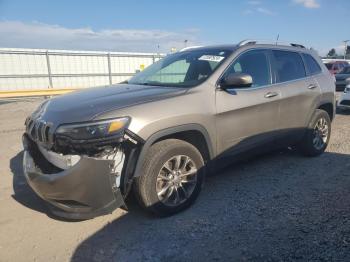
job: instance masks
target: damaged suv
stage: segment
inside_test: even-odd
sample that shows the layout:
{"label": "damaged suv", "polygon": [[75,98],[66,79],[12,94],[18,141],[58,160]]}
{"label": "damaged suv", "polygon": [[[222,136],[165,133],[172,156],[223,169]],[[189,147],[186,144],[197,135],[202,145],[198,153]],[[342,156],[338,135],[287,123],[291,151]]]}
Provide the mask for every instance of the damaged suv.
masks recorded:
{"label": "damaged suv", "polygon": [[239,44],[189,48],[167,56],[136,75],[125,83],[101,88],[91,88],[56,97],[44,102],[25,122],[26,130],[23,137],[24,151],[23,168],[28,183],[39,196],[48,202],[54,214],[70,219],[85,219],[109,213],[119,207],[125,206],[124,200],[130,192],[134,192],[141,205],[149,211],[162,216],[179,212],[192,204],[199,194],[206,172],[236,159],[244,153],[257,152],[261,149],[294,146],[307,156],[316,156],[324,152],[329,140],[332,120],[335,112],[335,83],[327,69],[314,52],[299,45],[288,45],[262,44],[255,41],[244,41]]}

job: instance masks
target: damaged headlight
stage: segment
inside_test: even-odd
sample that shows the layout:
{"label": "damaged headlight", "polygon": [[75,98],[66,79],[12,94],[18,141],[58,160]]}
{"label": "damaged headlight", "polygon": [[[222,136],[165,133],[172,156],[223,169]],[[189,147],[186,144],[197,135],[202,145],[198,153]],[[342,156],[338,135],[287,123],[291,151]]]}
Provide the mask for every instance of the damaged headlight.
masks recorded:
{"label": "damaged headlight", "polygon": [[66,136],[74,140],[91,140],[103,138],[107,138],[113,136],[122,135],[124,131],[127,127],[130,122],[130,117],[123,117],[121,118],[111,119],[93,122],[74,124],[70,124],[59,126],[57,130],[56,129],[56,134],[59,135]]}

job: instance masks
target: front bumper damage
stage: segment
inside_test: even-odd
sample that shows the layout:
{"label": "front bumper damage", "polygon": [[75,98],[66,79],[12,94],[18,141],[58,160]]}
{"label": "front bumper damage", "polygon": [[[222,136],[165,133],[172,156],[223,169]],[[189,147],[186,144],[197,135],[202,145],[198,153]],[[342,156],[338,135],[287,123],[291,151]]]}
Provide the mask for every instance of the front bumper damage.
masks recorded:
{"label": "front bumper damage", "polygon": [[110,213],[117,208],[125,205],[124,200],[131,186],[132,170],[127,168],[130,164],[130,156],[136,157],[137,147],[125,146],[123,155],[129,157],[118,162],[116,167],[116,160],[98,157],[82,155],[73,165],[64,169],[58,167],[53,164],[53,161],[49,161],[46,154],[46,158],[38,145],[25,134],[23,137],[24,153],[23,166],[24,174],[30,187],[43,199],[48,202],[52,213],[60,217],[71,219],[89,219],[98,216]]}

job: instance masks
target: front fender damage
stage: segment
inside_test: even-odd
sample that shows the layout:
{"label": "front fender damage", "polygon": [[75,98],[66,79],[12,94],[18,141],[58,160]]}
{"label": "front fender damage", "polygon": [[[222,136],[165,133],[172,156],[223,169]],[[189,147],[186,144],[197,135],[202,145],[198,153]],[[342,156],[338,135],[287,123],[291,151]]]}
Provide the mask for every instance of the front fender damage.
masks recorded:
{"label": "front fender damage", "polygon": [[49,203],[52,211],[56,215],[71,219],[86,219],[110,213],[115,209],[119,207],[126,207],[124,200],[127,196],[131,188],[133,179],[133,174],[139,153],[144,141],[136,135],[127,131],[122,140],[117,144],[115,143],[111,146],[106,145],[104,149],[93,155],[82,154],[78,155],[72,154],[64,154],[47,150],[38,145],[24,134],[23,142],[25,150],[23,164],[24,173],[28,183],[37,194]]}

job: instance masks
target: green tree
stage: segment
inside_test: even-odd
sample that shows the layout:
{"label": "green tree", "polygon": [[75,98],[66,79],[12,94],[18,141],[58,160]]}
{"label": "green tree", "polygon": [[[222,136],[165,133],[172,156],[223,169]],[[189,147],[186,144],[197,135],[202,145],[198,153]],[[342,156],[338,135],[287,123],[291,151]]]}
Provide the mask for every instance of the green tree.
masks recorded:
{"label": "green tree", "polygon": [[333,47],[328,53],[327,56],[330,57],[336,57],[337,56],[336,51]]}
{"label": "green tree", "polygon": [[346,49],[346,58],[349,59],[350,59],[350,46],[348,45]]}

